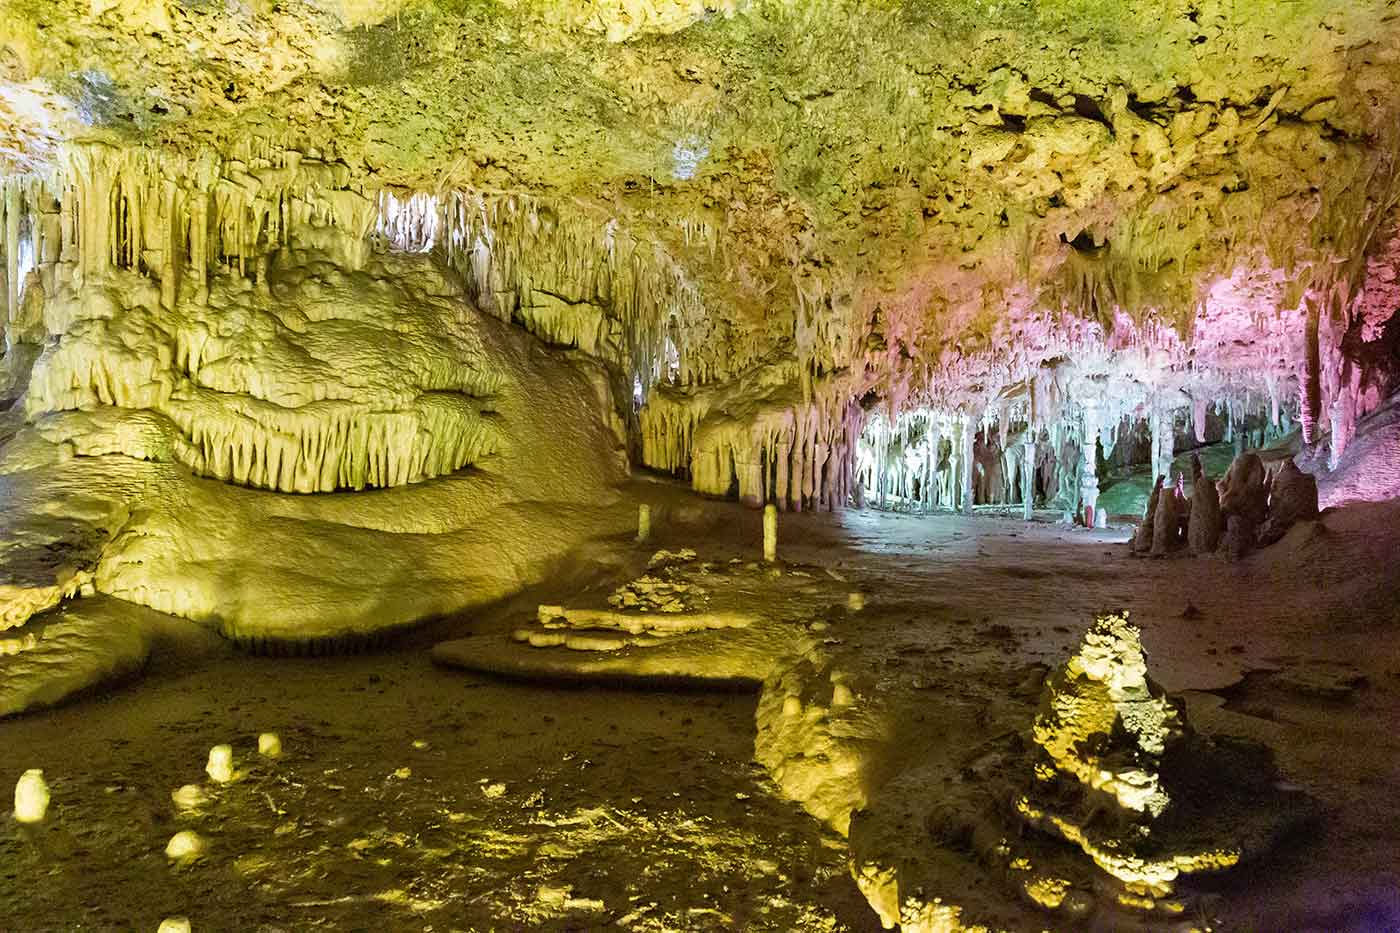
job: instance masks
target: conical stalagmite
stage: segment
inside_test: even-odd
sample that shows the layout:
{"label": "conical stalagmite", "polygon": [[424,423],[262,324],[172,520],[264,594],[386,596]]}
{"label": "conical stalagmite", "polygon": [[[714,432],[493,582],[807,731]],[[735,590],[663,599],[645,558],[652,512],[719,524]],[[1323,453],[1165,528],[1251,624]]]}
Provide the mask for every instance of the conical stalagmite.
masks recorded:
{"label": "conical stalagmite", "polygon": [[1157,490],[1157,504],[1153,519],[1151,553],[1155,556],[1163,556],[1172,551],[1176,550],[1179,545],[1179,523],[1184,504],[1175,485],[1170,486],[1162,485]]}
{"label": "conical stalagmite", "polygon": [[1136,531],[1131,544],[1132,550],[1137,553],[1147,553],[1152,550],[1155,538],[1155,523],[1156,513],[1163,490],[1164,476],[1159,475],[1156,479],[1145,510],[1143,518]]}
{"label": "conical stalagmite", "polygon": [[1268,517],[1260,528],[1258,544],[1262,547],[1276,542],[1297,522],[1316,518],[1319,514],[1317,482],[1316,478],[1299,470],[1292,460],[1286,460],[1280,464],[1271,481],[1268,503]]}
{"label": "conical stalagmite", "polygon": [[1222,531],[1222,520],[1218,492],[1214,480],[1202,475],[1194,481],[1192,490],[1190,520],[1188,526],[1188,545],[1191,553],[1199,556],[1215,553]]}

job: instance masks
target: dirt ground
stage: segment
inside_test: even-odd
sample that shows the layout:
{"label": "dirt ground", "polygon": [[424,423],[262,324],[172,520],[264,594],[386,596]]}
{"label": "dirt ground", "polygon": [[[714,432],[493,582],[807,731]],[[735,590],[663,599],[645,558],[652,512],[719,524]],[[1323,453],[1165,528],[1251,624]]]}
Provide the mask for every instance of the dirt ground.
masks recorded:
{"label": "dirt ground", "polygon": [[[784,798],[753,761],[752,696],[515,684],[433,667],[427,652],[437,640],[513,625],[542,602],[564,603],[617,585],[627,564],[651,548],[690,546],[712,560],[758,556],[760,515],[726,503],[698,504],[669,485],[638,483],[633,497],[652,501],[657,535],[645,548],[623,540],[603,541],[548,583],[490,611],[424,626],[377,655],[312,659],[252,658],[218,647],[167,644],[138,683],[0,724],[0,784],[9,789],[25,768],[43,768],[54,792],[50,819],[35,831],[0,823],[0,930],[155,930],[163,916],[188,915],[195,930],[531,930],[616,928],[638,930],[871,930],[879,926],[846,873],[845,842]],[[996,516],[924,516],[861,512],[782,516],[781,556],[835,569],[866,595],[866,610],[842,621],[837,634],[874,667],[898,653],[901,678],[928,664],[974,678],[1017,665],[1063,661],[1097,611],[1126,607],[1143,630],[1152,676],[1186,699],[1193,724],[1203,732],[1248,736],[1274,747],[1285,779],[1318,797],[1325,817],[1316,832],[1221,884],[1225,930],[1400,930],[1400,733],[1400,604],[1394,555],[1400,552],[1400,505],[1329,510],[1322,522],[1239,564],[1193,559],[1139,560],[1128,557],[1124,529],[1099,532]],[[198,812],[177,815],[168,795],[183,784],[201,783],[208,748],[230,742],[246,777],[216,791]],[[178,829],[196,829],[209,843],[208,856],[186,869],[168,865],[164,845]],[[274,763],[257,758],[256,737],[265,730],[280,734],[287,753]],[[910,644],[957,645],[957,651],[908,652]]]}

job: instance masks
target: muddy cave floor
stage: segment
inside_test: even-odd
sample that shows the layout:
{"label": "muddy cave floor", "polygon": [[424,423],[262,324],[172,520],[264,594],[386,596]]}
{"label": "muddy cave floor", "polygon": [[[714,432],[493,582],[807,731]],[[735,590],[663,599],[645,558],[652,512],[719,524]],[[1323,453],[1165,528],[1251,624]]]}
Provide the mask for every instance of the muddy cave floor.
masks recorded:
{"label": "muddy cave floor", "polygon": [[[188,915],[196,930],[879,929],[846,870],[846,843],[779,794],[753,758],[754,700],[750,695],[525,684],[434,667],[431,645],[464,634],[508,630],[541,604],[596,599],[638,572],[654,549],[692,547],[713,561],[757,557],[761,516],[731,504],[702,503],[662,484],[638,484],[657,517],[651,542],[599,541],[549,581],[491,609],[425,625],[374,654],[324,658],[258,658],[194,638],[170,639],[156,653],[141,682],[0,724],[7,789],[25,768],[43,768],[54,792],[50,820],[32,832],[6,820],[0,828],[0,930],[154,930],[164,916]],[[1394,554],[1400,538],[1400,503],[1330,509],[1324,516],[1326,561],[1292,537],[1244,562],[1130,559],[1124,530],[1090,531],[1002,516],[905,515],[867,511],[782,516],[780,553],[785,561],[832,568],[866,596],[865,611],[833,619],[832,635],[875,665],[936,672],[917,729],[935,742],[972,743],[962,718],[940,719],[940,694],[1000,670],[1065,659],[1096,612],[1125,606],[1142,629],[1152,675],[1186,701],[1192,722],[1202,732],[1246,736],[1272,746],[1284,776],[1319,798],[1325,817],[1316,831],[1223,883],[1218,929],[1338,931],[1400,929],[1400,633]],[[218,790],[200,815],[176,816],[168,795],[183,784],[201,783],[208,748],[230,742],[247,778]],[[168,866],[164,843],[186,827],[210,840],[209,856],[185,870]],[[252,751],[263,731],[280,733],[287,753],[273,764]]]}

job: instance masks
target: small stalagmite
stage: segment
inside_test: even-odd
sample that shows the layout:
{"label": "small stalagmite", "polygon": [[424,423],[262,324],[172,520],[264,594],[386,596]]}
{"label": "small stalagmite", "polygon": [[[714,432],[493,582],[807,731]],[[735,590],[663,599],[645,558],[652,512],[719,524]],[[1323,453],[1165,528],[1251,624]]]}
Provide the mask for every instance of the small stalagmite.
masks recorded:
{"label": "small stalagmite", "polygon": [[281,757],[282,753],[282,745],[280,737],[274,733],[261,733],[258,738],[258,754],[266,758],[273,759]]}
{"label": "small stalagmite", "polygon": [[177,809],[183,812],[195,810],[202,806],[208,801],[208,797],[201,786],[193,784],[186,784],[171,793],[171,799]]}
{"label": "small stalagmite", "polygon": [[221,784],[230,782],[234,779],[233,758],[231,745],[224,744],[211,747],[205,770],[209,777],[213,782]]}
{"label": "small stalagmite", "polygon": [[41,822],[45,819],[50,802],[50,792],[41,769],[30,769],[25,771],[17,783],[14,796],[14,818],[17,822],[29,824]]}
{"label": "small stalagmite", "polygon": [[189,864],[201,858],[206,852],[208,848],[207,842],[197,832],[185,830],[177,833],[169,840],[165,852],[168,859],[178,864]]}
{"label": "small stalagmite", "polygon": [[763,514],[763,558],[765,562],[774,563],[777,559],[777,507],[771,503],[765,506]]}
{"label": "small stalagmite", "polygon": [[1155,515],[1162,492],[1164,477],[1159,475],[1156,479],[1150,496],[1147,505],[1143,519],[1137,530],[1131,543],[1132,550],[1136,553],[1148,553],[1152,548],[1154,540]]}

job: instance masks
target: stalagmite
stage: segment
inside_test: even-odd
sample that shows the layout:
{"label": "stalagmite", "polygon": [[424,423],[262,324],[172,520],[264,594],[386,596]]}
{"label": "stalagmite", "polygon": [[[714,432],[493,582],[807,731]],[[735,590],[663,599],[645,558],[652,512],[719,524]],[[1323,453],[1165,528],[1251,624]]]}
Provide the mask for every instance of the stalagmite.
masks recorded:
{"label": "stalagmite", "polygon": [[274,733],[261,733],[258,738],[257,748],[258,754],[266,758],[273,759],[281,757],[282,753],[282,745],[280,737]]}
{"label": "stalagmite", "polygon": [[1317,481],[1315,477],[1299,470],[1292,460],[1284,460],[1271,479],[1268,501],[1268,513],[1259,530],[1258,545],[1264,547],[1278,541],[1296,523],[1317,518],[1319,513]]}
{"label": "stalagmite", "polygon": [[649,541],[651,534],[651,517],[650,506],[647,504],[640,504],[638,510],[638,521],[636,539],[639,543]]}
{"label": "stalagmite", "polygon": [[1222,529],[1222,521],[1219,499],[1215,481],[1201,474],[1194,479],[1191,498],[1190,520],[1188,527],[1188,543],[1191,553],[1199,556],[1214,553],[1218,545]]}
{"label": "stalagmite", "polygon": [[1220,509],[1226,525],[1221,547],[1231,559],[1239,559],[1255,546],[1258,529],[1267,516],[1268,489],[1265,470],[1257,454],[1249,452],[1235,458],[1228,471],[1220,492]]}
{"label": "stalagmite", "polygon": [[211,747],[205,769],[211,781],[220,784],[231,782],[235,776],[233,765],[233,754],[231,745],[224,744]]}
{"label": "stalagmite", "polygon": [[1023,519],[1029,521],[1033,518],[1034,506],[1036,444],[1034,438],[1034,430],[1027,433],[1027,438],[1023,443],[1023,458],[1021,491],[1023,506]]}
{"label": "stalagmite", "polygon": [[1160,498],[1164,495],[1170,495],[1170,488],[1164,489],[1163,484],[1165,477],[1159,474],[1156,478],[1142,520],[1135,533],[1131,546],[1134,553],[1149,553],[1153,547],[1155,540],[1155,520]]}
{"label": "stalagmite", "polygon": [[1175,485],[1164,485],[1157,489],[1157,503],[1153,518],[1151,552],[1153,556],[1164,556],[1178,547],[1178,531],[1180,515],[1184,504]]}
{"label": "stalagmite", "polygon": [[14,793],[14,818],[17,822],[29,824],[41,822],[45,819],[50,802],[50,792],[41,769],[29,769],[23,773],[16,785]]}
{"label": "stalagmite", "polygon": [[959,419],[959,428],[961,436],[960,487],[960,510],[965,515],[973,515],[973,477],[975,432],[973,422],[965,415]]}
{"label": "stalagmite", "polygon": [[173,835],[166,846],[165,853],[168,859],[178,865],[187,865],[202,858],[208,850],[207,842],[196,832],[189,830],[184,830]]}
{"label": "stalagmite", "polygon": [[763,508],[763,560],[768,563],[774,563],[777,559],[777,511],[776,506],[770,503]]}

